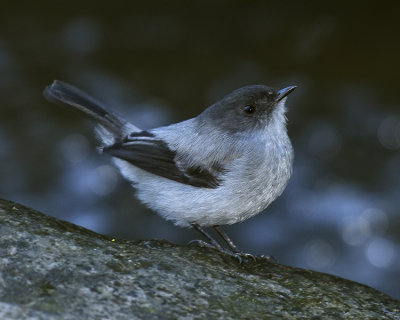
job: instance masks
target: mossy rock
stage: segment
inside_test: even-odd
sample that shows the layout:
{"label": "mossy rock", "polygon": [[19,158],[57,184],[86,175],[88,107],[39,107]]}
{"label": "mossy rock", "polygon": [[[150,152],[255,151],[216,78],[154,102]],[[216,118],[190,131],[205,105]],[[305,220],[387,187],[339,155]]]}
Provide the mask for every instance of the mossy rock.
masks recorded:
{"label": "mossy rock", "polygon": [[110,238],[66,222],[45,215],[26,207],[4,200],[0,200],[0,319],[204,319],[400,319],[400,302],[367,286],[326,274],[282,265],[265,259],[259,259],[240,264],[238,260],[207,248],[177,245],[163,240],[137,241],[128,241]]}

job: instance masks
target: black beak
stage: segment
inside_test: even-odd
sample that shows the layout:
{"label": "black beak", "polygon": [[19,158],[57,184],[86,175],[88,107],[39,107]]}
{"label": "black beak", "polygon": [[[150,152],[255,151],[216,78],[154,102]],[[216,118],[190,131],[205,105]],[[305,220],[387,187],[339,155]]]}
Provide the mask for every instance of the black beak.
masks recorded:
{"label": "black beak", "polygon": [[280,101],[292,92],[298,87],[296,86],[290,86],[288,87],[287,87],[278,91],[278,95],[276,99],[276,102],[278,102]]}

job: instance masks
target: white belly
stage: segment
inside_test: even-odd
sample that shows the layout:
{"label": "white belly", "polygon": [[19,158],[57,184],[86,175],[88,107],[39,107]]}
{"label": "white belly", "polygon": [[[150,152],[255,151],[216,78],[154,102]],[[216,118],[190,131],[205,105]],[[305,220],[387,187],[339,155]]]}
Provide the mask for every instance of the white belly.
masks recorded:
{"label": "white belly", "polygon": [[[249,162],[249,169],[244,171],[233,168],[228,172],[221,185],[215,189],[207,188],[200,188],[180,183],[164,178],[159,177],[137,168],[122,160],[115,160],[124,176],[130,180],[135,182],[134,186],[137,190],[137,197],[143,202],[166,219],[171,221],[180,226],[188,226],[192,223],[197,223],[202,226],[231,224],[245,220],[257,214],[264,209],[282,193],[291,175],[292,150],[290,149],[274,154],[256,167],[249,158],[235,164],[242,169]],[[238,174],[239,170],[243,174]]]}

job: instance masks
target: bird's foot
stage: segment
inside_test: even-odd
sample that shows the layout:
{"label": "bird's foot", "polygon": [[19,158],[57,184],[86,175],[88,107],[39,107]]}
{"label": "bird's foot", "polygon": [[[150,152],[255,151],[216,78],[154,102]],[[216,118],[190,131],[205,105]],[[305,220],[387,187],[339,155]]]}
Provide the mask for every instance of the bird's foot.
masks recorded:
{"label": "bird's foot", "polygon": [[235,253],[220,246],[216,246],[205,241],[201,240],[191,240],[189,243],[189,245],[195,245],[202,248],[208,248],[216,250],[224,254],[227,254],[231,256],[240,256]]}
{"label": "bird's foot", "polygon": [[247,262],[250,258],[251,259],[255,262],[256,262],[256,256],[253,255],[249,253],[241,252],[235,252],[235,254],[239,256]]}
{"label": "bird's foot", "polygon": [[219,248],[215,247],[216,250],[225,255],[227,255],[234,258],[238,260],[239,264],[248,262],[248,256],[252,256],[250,254],[246,254],[238,252],[234,252],[230,250],[223,248]]}
{"label": "bird's foot", "polygon": [[214,246],[214,245],[202,240],[191,240],[188,245],[193,245],[198,246],[202,248],[208,248],[216,250],[221,253],[232,257],[238,260],[240,264],[243,262],[248,262],[249,259],[254,259],[252,260],[256,261],[256,257],[248,253],[240,252],[234,252],[230,250],[220,247]]}

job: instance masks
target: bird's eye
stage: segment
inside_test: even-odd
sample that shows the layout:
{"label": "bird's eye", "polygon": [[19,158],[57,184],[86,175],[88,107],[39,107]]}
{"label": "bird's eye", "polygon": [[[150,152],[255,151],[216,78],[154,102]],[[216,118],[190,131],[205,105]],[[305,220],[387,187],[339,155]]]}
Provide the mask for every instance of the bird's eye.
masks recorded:
{"label": "bird's eye", "polygon": [[256,110],[256,107],[252,105],[246,105],[243,109],[245,113],[249,114],[253,114]]}

